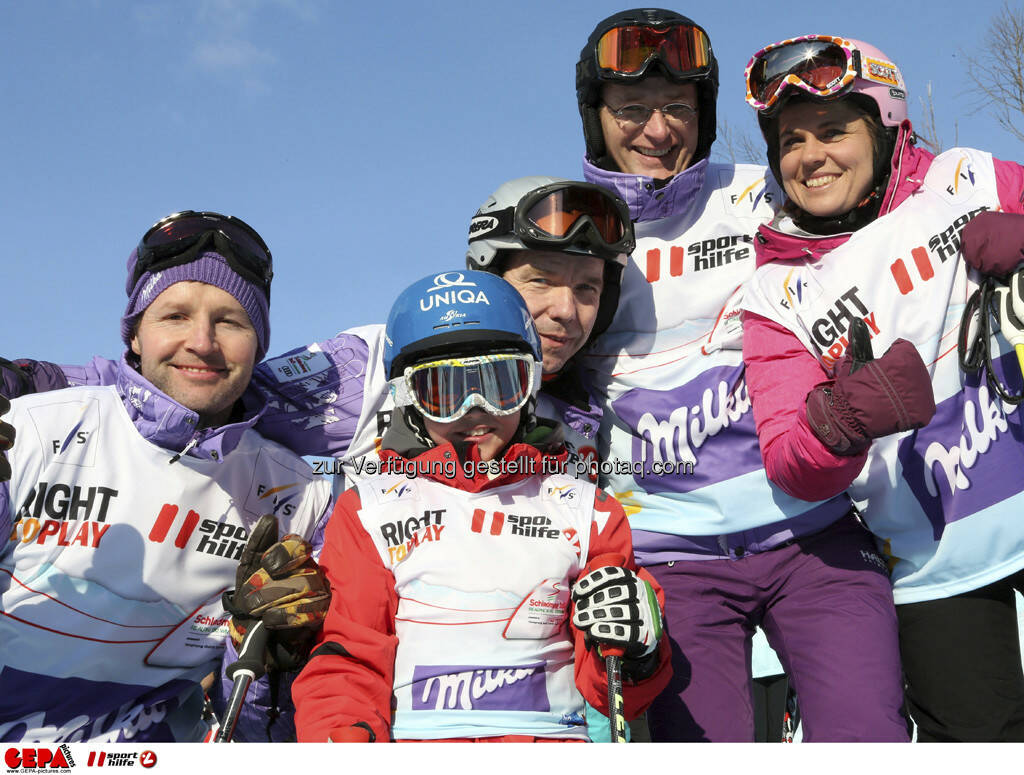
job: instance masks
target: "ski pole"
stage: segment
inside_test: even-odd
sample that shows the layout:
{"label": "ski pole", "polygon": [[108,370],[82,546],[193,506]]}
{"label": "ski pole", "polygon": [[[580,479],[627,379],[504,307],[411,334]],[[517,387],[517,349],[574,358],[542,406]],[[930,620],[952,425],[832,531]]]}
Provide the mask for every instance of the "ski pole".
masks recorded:
{"label": "ski pole", "polygon": [[[623,708],[624,703],[621,676],[621,659],[624,654],[624,648],[601,644],[600,649],[605,658],[608,688],[609,719],[611,742],[616,743],[627,743]],[[609,553],[595,558],[591,565],[592,570],[607,566],[622,567],[625,563],[625,558],[619,554]]]}
{"label": "ski pole", "polygon": [[230,742],[233,736],[247,691],[251,683],[265,674],[264,652],[268,635],[262,619],[248,630],[239,649],[238,660],[228,667],[226,672],[229,679],[233,681],[232,689],[220,728],[214,740],[215,743]]}

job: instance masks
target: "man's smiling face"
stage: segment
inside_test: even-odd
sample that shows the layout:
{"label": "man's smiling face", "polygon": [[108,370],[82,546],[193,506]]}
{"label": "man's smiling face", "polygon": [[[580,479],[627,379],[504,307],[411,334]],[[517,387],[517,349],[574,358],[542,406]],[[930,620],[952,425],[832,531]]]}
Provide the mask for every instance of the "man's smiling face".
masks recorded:
{"label": "man's smiling face", "polygon": [[661,179],[667,179],[686,169],[692,163],[698,140],[699,114],[695,113],[692,119],[684,121],[669,118],[656,109],[647,122],[639,126],[616,118],[611,111],[620,109],[628,105],[642,105],[653,108],[658,108],[674,103],[684,103],[698,110],[697,89],[693,83],[673,83],[660,76],[649,76],[634,84],[609,83],[603,87],[602,96],[603,103],[599,111],[606,148],[621,172]]}

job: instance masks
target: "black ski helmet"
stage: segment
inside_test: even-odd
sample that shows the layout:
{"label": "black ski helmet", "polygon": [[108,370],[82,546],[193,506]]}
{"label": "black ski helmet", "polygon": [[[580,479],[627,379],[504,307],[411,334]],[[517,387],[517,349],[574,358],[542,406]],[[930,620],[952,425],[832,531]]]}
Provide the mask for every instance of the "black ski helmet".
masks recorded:
{"label": "black ski helmet", "polygon": [[593,163],[604,166],[609,162],[598,111],[601,101],[601,89],[605,82],[630,83],[655,73],[677,83],[693,82],[697,90],[699,115],[697,147],[692,161],[696,162],[707,157],[716,136],[716,104],[719,80],[717,60],[711,50],[709,65],[704,73],[683,78],[676,77],[664,67],[657,56],[652,57],[638,73],[626,76],[600,75],[597,68],[596,51],[598,42],[608,30],[625,25],[647,26],[656,28],[682,24],[700,29],[708,38],[710,50],[710,38],[704,29],[687,17],[669,10],[649,8],[622,11],[603,20],[595,27],[581,53],[576,70],[576,88],[578,105],[582,119],[587,156]]}

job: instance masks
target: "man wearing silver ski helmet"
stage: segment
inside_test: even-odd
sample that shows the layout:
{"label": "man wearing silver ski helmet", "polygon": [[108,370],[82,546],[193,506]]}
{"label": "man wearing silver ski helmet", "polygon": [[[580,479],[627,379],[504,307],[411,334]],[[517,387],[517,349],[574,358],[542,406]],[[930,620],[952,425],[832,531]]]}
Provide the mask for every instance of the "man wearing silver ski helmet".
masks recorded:
{"label": "man wearing silver ski helmet", "polygon": [[608,328],[617,308],[622,271],[636,243],[625,202],[606,189],[592,184],[544,176],[527,176],[503,183],[482,204],[471,221],[466,259],[467,267],[501,275],[515,286],[524,298],[539,328],[543,345],[545,374],[557,373],[580,350]]}

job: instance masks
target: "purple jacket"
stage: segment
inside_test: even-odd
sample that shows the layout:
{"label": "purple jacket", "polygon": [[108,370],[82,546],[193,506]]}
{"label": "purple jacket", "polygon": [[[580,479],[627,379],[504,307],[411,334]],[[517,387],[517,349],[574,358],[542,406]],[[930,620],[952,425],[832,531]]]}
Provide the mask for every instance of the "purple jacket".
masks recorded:
{"label": "purple jacket", "polygon": [[703,185],[708,166],[708,160],[704,159],[674,176],[665,185],[658,187],[654,179],[649,177],[606,170],[595,165],[585,157],[583,163],[584,176],[587,181],[612,190],[628,204],[631,219],[636,222],[657,220],[683,213],[690,209]]}

